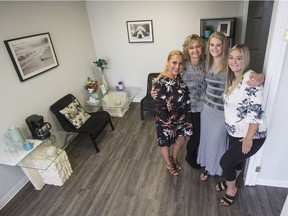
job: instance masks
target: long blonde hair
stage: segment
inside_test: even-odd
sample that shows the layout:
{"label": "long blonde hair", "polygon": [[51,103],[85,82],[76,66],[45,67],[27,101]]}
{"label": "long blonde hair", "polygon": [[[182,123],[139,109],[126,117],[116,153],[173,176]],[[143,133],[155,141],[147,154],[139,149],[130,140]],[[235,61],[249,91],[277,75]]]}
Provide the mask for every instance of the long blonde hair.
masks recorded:
{"label": "long blonde hair", "polygon": [[212,38],[216,38],[220,40],[222,43],[222,50],[221,61],[217,69],[216,74],[218,73],[225,72],[227,68],[227,59],[229,47],[228,46],[228,42],[226,36],[221,32],[213,32],[210,36],[207,43],[207,48],[206,53],[207,51],[206,63],[205,70],[207,74],[209,70],[212,67],[214,59],[210,52],[209,53],[210,42]]}
{"label": "long blonde hair", "polygon": [[226,83],[224,92],[228,97],[239,84],[243,79],[243,77],[248,70],[249,70],[250,64],[250,55],[249,48],[244,44],[237,44],[230,49],[228,56],[229,59],[229,57],[234,50],[239,50],[242,56],[243,66],[241,70],[241,76],[239,76],[236,78],[234,73],[230,68],[228,64],[227,65],[227,69],[228,73],[226,79]]}
{"label": "long blonde hair", "polygon": [[192,34],[188,36],[187,36],[182,46],[183,46],[183,53],[185,60],[190,61],[190,58],[188,50],[189,46],[196,41],[198,41],[200,45],[202,50],[202,53],[201,60],[205,59],[204,58],[204,43],[202,39],[196,34]]}

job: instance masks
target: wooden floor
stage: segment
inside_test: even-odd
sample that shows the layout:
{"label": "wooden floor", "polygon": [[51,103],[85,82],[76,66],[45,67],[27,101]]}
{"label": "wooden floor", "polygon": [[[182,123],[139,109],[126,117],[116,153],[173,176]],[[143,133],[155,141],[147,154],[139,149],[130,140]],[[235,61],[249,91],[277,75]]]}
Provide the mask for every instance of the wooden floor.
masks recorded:
{"label": "wooden floor", "polygon": [[81,216],[85,215],[98,216],[228,216],[279,216],[288,192],[288,189],[282,188],[258,186],[253,187],[243,186],[243,181],[238,184],[239,190],[235,203],[230,207],[219,206],[219,201],[224,193],[214,191],[214,186],[220,177],[211,177],[205,182],[199,181],[199,175],[201,171],[190,168],[184,159],[186,146],[181,150],[180,160],[184,168],[178,177],[171,176],[166,169],[157,147],[155,126],[153,116],[146,116],[144,121],[140,121],[139,103],[132,103],[124,117],[112,119],[116,131],[111,131],[109,125],[97,140],[100,148],[100,153],[95,154],[93,147],[88,138],[82,135],[77,137],[75,141],[66,149],[74,172],[62,187],[47,185],[40,191],[36,191],[30,183],[26,184],[22,190],[0,211],[0,215],[12,216]]}

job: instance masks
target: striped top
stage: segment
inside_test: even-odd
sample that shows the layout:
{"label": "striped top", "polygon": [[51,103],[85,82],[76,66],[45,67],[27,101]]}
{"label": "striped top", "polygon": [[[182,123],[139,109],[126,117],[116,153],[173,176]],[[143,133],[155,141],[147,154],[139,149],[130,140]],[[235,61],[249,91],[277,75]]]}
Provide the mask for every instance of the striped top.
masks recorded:
{"label": "striped top", "polygon": [[212,67],[208,72],[205,79],[207,84],[207,86],[205,98],[205,104],[209,106],[210,107],[223,111],[224,111],[224,105],[223,94],[225,86],[226,78],[227,73],[225,72],[214,74],[214,73],[216,70],[216,68]]}

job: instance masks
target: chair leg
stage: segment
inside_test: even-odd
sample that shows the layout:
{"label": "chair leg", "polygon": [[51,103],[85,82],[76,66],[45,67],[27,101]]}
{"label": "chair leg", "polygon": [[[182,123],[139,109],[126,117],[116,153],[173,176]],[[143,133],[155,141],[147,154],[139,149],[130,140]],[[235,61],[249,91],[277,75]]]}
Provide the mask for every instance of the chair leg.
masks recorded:
{"label": "chair leg", "polygon": [[144,112],[141,106],[140,109],[140,113],[142,122],[144,119]]}
{"label": "chair leg", "polygon": [[112,129],[113,130],[114,130],[114,126],[110,118],[109,122]]}
{"label": "chair leg", "polygon": [[92,135],[89,134],[92,142],[96,151],[96,153],[100,152],[100,151],[96,142]]}

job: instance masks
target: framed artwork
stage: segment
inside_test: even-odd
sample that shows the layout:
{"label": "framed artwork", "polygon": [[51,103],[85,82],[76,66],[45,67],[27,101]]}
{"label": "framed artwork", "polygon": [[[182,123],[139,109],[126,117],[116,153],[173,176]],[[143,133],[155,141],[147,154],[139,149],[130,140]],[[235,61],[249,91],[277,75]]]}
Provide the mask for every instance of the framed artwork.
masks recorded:
{"label": "framed artwork", "polygon": [[49,70],[58,66],[58,62],[52,43],[49,33],[42,33],[40,34],[17,38],[4,41],[6,47],[19,78],[21,82],[31,78]]}
{"label": "framed artwork", "polygon": [[217,31],[220,32],[225,33],[223,34],[227,37],[231,36],[230,35],[231,21],[220,21],[218,22]]}
{"label": "framed artwork", "polygon": [[153,25],[152,20],[139,20],[135,21],[126,21],[127,27],[128,39],[129,43],[149,43],[154,42],[153,31]]}

